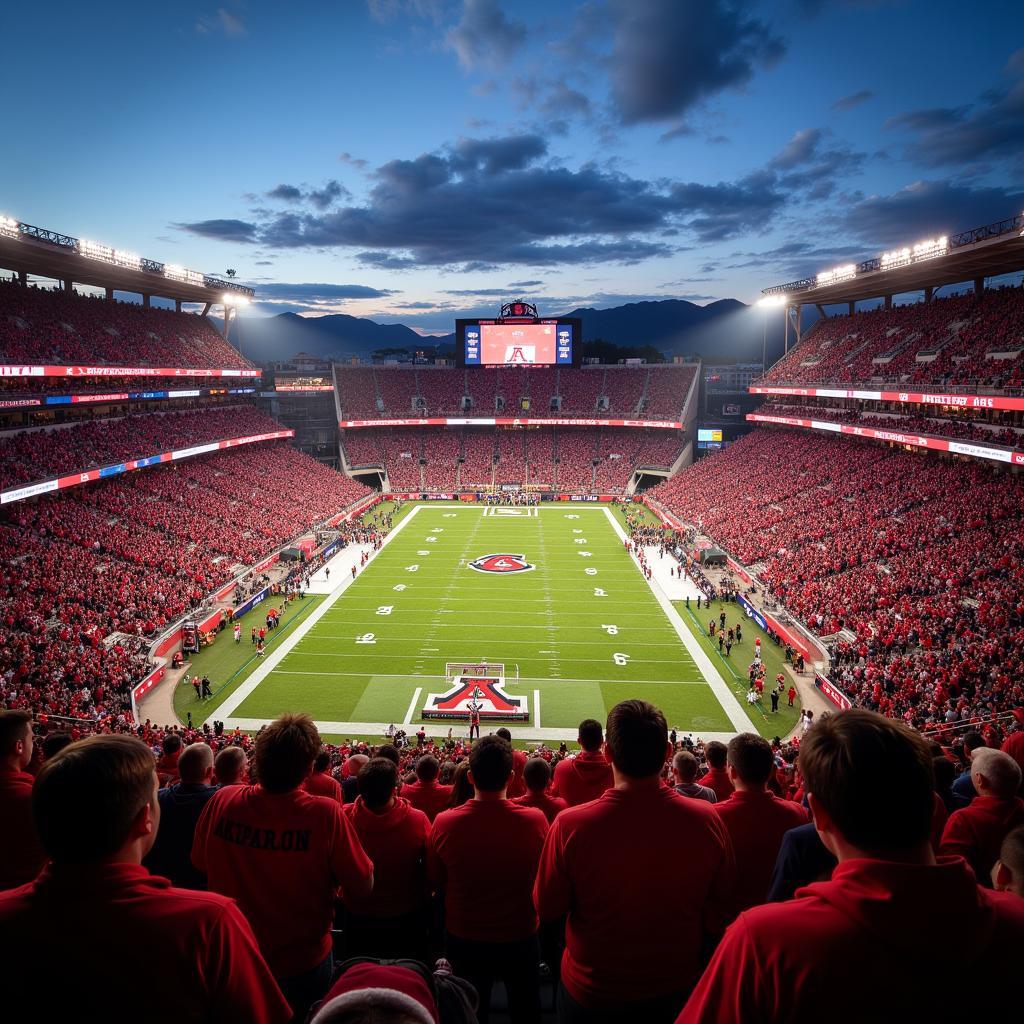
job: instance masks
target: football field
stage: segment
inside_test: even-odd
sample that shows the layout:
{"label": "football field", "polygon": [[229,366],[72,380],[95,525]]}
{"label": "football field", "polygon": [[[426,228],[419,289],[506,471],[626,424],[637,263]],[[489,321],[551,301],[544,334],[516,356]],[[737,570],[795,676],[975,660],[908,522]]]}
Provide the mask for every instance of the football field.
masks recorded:
{"label": "football field", "polygon": [[[507,723],[517,739],[573,740],[578,722],[586,716],[604,720],[609,709],[622,698],[643,698],[663,708],[670,726],[706,736],[752,728],[744,710],[665,595],[646,580],[625,547],[621,526],[607,507],[582,504],[521,508],[426,504],[410,509],[356,580],[345,579],[207,716],[252,730],[284,711],[308,711],[325,735],[380,734],[391,722],[412,732],[421,723],[424,706],[453,688],[445,667],[450,663],[504,665],[504,694],[524,699],[525,716],[517,721],[485,720],[484,730]],[[464,722],[428,721],[429,732],[465,734]]]}

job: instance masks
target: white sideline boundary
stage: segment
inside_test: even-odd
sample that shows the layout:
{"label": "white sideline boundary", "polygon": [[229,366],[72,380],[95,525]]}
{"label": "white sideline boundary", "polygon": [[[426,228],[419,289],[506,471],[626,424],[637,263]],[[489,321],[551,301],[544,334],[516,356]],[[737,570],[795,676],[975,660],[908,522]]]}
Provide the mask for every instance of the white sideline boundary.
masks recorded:
{"label": "white sideline boundary", "polygon": [[[757,730],[703,649],[682,620],[652,573],[652,578],[647,581],[660,606],[722,707],[730,721],[739,733]],[[616,535],[624,543],[628,538],[606,505],[603,510]],[[634,566],[640,571],[640,565],[631,554]]]}
{"label": "white sideline boundary", "polygon": [[[333,606],[355,580],[349,574],[345,574],[338,585],[313,613],[307,617],[283,643],[275,649],[264,661],[211,715],[206,721],[212,725],[214,717],[224,722],[226,728],[252,728],[252,725],[243,725],[239,723],[255,721],[250,719],[230,719],[233,712],[242,704],[308,633],[312,628]],[[417,504],[383,540],[380,551],[411,522],[423,506]]]}

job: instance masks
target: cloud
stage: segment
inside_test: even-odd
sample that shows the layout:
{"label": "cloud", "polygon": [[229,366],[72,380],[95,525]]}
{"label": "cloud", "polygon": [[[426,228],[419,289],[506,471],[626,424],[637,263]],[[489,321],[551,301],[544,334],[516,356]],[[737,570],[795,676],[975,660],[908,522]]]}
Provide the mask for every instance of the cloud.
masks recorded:
{"label": "cloud", "polygon": [[813,156],[822,138],[822,133],[820,129],[804,129],[796,132],[792,138],[783,149],[770,161],[769,166],[782,170],[790,170],[800,164],[808,162]]}
{"label": "cloud", "polygon": [[218,33],[231,37],[239,37],[247,35],[247,27],[240,17],[222,7],[218,8],[214,16],[202,16],[196,23],[196,32],[203,35]]}
{"label": "cloud", "polygon": [[384,290],[356,284],[300,283],[288,283],[277,282],[258,286],[258,299],[300,302],[331,302],[341,300],[372,299],[388,297],[398,293],[393,290]]}
{"label": "cloud", "polygon": [[173,224],[173,227],[199,236],[224,241],[250,243],[256,242],[257,225],[249,222],[236,219],[212,219],[194,222]]}
{"label": "cloud", "polygon": [[443,0],[366,0],[370,16],[382,23],[388,23],[403,14],[413,17],[439,22],[443,12]]}
{"label": "cloud", "polygon": [[295,186],[286,184],[280,184],[273,189],[265,193],[266,198],[283,201],[290,202],[298,201],[302,199],[303,193],[301,189]]}
{"label": "cloud", "polygon": [[501,66],[512,58],[525,41],[527,34],[526,24],[507,18],[496,0],[464,0],[462,15],[459,23],[450,29],[445,38],[445,46],[455,52],[463,69],[470,70],[480,65]]}
{"label": "cloud", "polygon": [[721,182],[717,184],[681,183],[673,187],[670,193],[684,212],[684,223],[703,242],[721,241],[744,233],[763,231],[771,218],[785,203],[786,197],[778,188],[774,174],[758,171],[734,183]]}
{"label": "cloud", "polygon": [[656,0],[610,0],[610,11],[614,21],[613,48],[610,60],[613,105],[622,124],[676,119],[702,101],[727,88],[742,86],[752,78],[757,67],[773,65],[784,53],[787,45],[763,22],[746,14],[743,5],[733,0],[701,0],[691,3]]}
{"label": "cloud", "polygon": [[545,283],[540,280],[526,280],[524,281],[511,282],[507,287],[509,289],[516,289],[531,288],[541,286]]}
{"label": "cloud", "polygon": [[849,110],[873,98],[874,92],[867,89],[863,89],[849,95],[839,98],[831,105],[833,110]]}
{"label": "cloud", "polygon": [[547,142],[537,134],[524,134],[499,138],[477,139],[461,139],[456,145],[449,163],[453,170],[463,175],[479,172],[486,175],[494,175],[508,171],[521,170],[547,153]]}
{"label": "cloud", "polygon": [[359,170],[363,170],[369,165],[365,159],[355,157],[350,153],[346,151],[339,155],[339,160],[342,162],[354,167]]}
{"label": "cloud", "polygon": [[833,193],[838,179],[860,171],[866,156],[833,141],[829,131],[815,128],[798,130],[786,145],[767,165],[768,170],[779,173],[779,186],[787,192],[804,192],[807,199],[820,200],[827,198]]}
{"label": "cloud", "polygon": [[337,199],[351,195],[337,180],[328,180],[320,189],[304,189],[294,185],[280,184],[264,194],[266,198],[273,200],[294,203],[306,202],[311,204],[321,211],[330,207]]}

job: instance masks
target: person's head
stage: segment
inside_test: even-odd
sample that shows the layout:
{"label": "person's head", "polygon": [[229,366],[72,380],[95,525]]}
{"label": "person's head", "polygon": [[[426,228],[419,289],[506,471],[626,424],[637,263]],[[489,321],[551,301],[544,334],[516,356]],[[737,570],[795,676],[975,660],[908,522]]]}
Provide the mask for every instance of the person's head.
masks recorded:
{"label": "person's head", "polygon": [[1016,795],[1021,783],[1021,768],[1013,758],[1007,753],[987,747],[974,749],[971,756],[971,778],[975,788],[979,795],[1005,799]]}
{"label": "person's head", "polygon": [[232,745],[226,747],[219,751],[214,760],[214,773],[216,782],[220,785],[225,786],[240,784],[244,783],[246,777],[247,759],[245,751],[240,746]]}
{"label": "person's head", "polygon": [[503,738],[496,734],[482,737],[472,747],[469,757],[469,781],[476,792],[491,793],[501,793],[506,789],[513,770],[514,761],[511,745]]}
{"label": "person's head", "polygon": [[551,767],[543,757],[532,757],[526,761],[523,772],[523,782],[531,792],[542,792],[546,790],[551,780]]}
{"label": "person's head", "polygon": [[398,784],[398,768],[390,759],[378,757],[369,760],[361,769],[357,778],[358,794],[369,809],[375,811],[383,809],[390,805]]}
{"label": "person's head", "polygon": [[45,852],[57,863],[88,863],[115,860],[139,863],[152,846],[159,826],[158,780],[152,751],[138,738],[125,735],[95,735],[69,745],[42,766],[33,786],[32,805],[36,829]]}
{"label": "person's head", "polygon": [[645,779],[659,774],[671,752],[667,737],[667,725],[663,713],[652,704],[641,700],[628,700],[619,703],[609,712],[606,728],[606,745],[607,753],[616,774],[631,779]]}
{"label": "person's head", "polygon": [[741,733],[731,739],[727,747],[727,765],[730,780],[737,789],[763,789],[769,778],[774,766],[774,756],[769,742],[761,736],[751,733]]}
{"label": "person's head", "polygon": [[405,966],[373,963],[358,963],[342,972],[324,998],[311,1024],[436,1024],[440,1017],[436,1001],[427,980],[420,972]]}
{"label": "person's head", "polygon": [[673,774],[677,784],[690,784],[694,782],[698,771],[698,762],[693,753],[687,750],[680,750],[673,757]]}
{"label": "person's head", "polygon": [[400,757],[398,749],[393,744],[387,743],[380,746],[376,757],[384,758],[393,762],[396,767],[400,765]]}
{"label": "person's head", "polygon": [[314,771],[317,773],[323,773],[330,767],[331,761],[331,754],[325,749],[321,749],[314,761]]}
{"label": "person's head", "polygon": [[321,745],[318,730],[309,714],[289,714],[280,716],[260,731],[255,741],[254,762],[257,776],[262,787],[271,793],[284,793],[296,789],[311,773],[314,761]]}
{"label": "person's head", "polygon": [[901,723],[864,709],[851,709],[825,717],[806,736],[800,747],[799,764],[816,827],[826,847],[841,860],[862,856],[884,859],[906,859],[930,855],[930,838],[934,808],[934,774],[932,757],[924,738]]}
{"label": "person's head", "polygon": [[985,740],[981,733],[975,730],[970,730],[964,734],[962,741],[962,749],[963,753],[967,758],[971,757],[973,751],[986,746]]}
{"label": "person's head", "polygon": [[511,731],[503,726],[495,731],[495,735],[504,740],[511,745],[512,741]]}
{"label": "person's head", "polygon": [[936,756],[933,751],[933,766],[935,778],[935,790],[941,794],[948,794],[956,777],[956,768],[952,761],[942,753]]}
{"label": "person's head", "polygon": [[586,719],[579,723],[578,734],[578,743],[584,751],[592,753],[600,749],[604,740],[602,724],[595,719]]}
{"label": "person's head", "polygon": [[1011,892],[1024,899],[1024,824],[1014,829],[1005,836],[1000,849],[999,857],[992,870],[992,883],[995,890]]}
{"label": "person's head", "polygon": [[170,733],[162,740],[161,748],[164,755],[169,757],[179,753],[183,745],[180,736],[174,733]]}
{"label": "person's head", "polygon": [[356,778],[362,768],[371,759],[365,754],[360,753],[351,755],[345,763],[345,772],[348,778]]}
{"label": "person's head", "polygon": [[17,771],[23,771],[32,760],[33,750],[32,713],[25,710],[16,709],[0,711],[0,762]]}
{"label": "person's head", "polygon": [[46,735],[42,742],[43,760],[49,760],[73,741],[72,735],[67,732],[56,732]]}
{"label": "person's head", "polygon": [[726,767],[727,759],[727,748],[725,744],[719,741],[709,741],[705,747],[705,755],[709,768],[722,769]]}
{"label": "person's head", "polygon": [[187,784],[195,784],[210,783],[212,779],[214,763],[213,751],[205,742],[197,742],[185,747],[180,756],[178,764],[178,770],[180,781]]}
{"label": "person's head", "polygon": [[438,778],[439,770],[439,764],[436,758],[430,755],[425,755],[418,760],[415,767],[416,776],[419,781],[425,783],[430,783],[434,781]]}
{"label": "person's head", "polygon": [[469,778],[469,761],[463,761],[455,765],[452,777],[452,794],[448,805],[453,808],[459,806],[474,797],[474,788]]}

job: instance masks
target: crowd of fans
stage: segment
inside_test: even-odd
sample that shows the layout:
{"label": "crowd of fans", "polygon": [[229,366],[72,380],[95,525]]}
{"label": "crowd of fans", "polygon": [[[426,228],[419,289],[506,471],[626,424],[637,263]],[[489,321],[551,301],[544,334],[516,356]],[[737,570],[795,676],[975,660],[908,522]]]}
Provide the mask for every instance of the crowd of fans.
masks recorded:
{"label": "crowd of fans", "polygon": [[[151,1004],[151,1019],[346,1022],[487,1024],[497,981],[514,1024],[540,1024],[542,972],[552,978],[560,1024],[774,1021],[952,1019],[1002,1008],[1024,938],[1024,718],[999,749],[979,737],[947,750],[901,724],[860,709],[825,716],[789,746],[744,732],[726,744],[679,737],[654,705],[629,699],[609,711],[606,729],[590,718],[580,723],[577,753],[540,746],[528,755],[512,747],[507,729],[479,739],[394,743],[326,746],[308,715],[284,714],[253,737],[216,726],[195,730],[118,727],[86,738],[48,729],[25,711],[0,711],[0,952],[6,971],[41,998],[47,1013],[114,1019]],[[72,915],[80,941],[57,986],[45,987],[65,940],[53,914]],[[934,942],[951,921],[967,945]]]}
{"label": "crowd of fans", "polygon": [[1019,286],[938,298],[929,303],[918,303],[818,320],[801,343],[771,369],[764,379],[771,384],[858,383],[877,378],[902,384],[973,385],[1019,389],[1024,383],[1024,291]]}
{"label": "crowd of fans", "polygon": [[1020,572],[1024,550],[1020,522],[1024,483],[976,462],[938,460],[838,438],[810,436],[802,431],[758,430],[655,489],[652,494],[677,516],[696,525],[757,574],[770,593],[821,636],[835,639],[836,682],[859,704],[921,724],[946,723],[1009,710],[1024,698],[1024,579]]}
{"label": "crowd of fans", "polygon": [[203,316],[33,287],[24,287],[14,281],[0,281],[0,363],[148,367],[180,367],[252,369],[252,364],[245,360]]}

